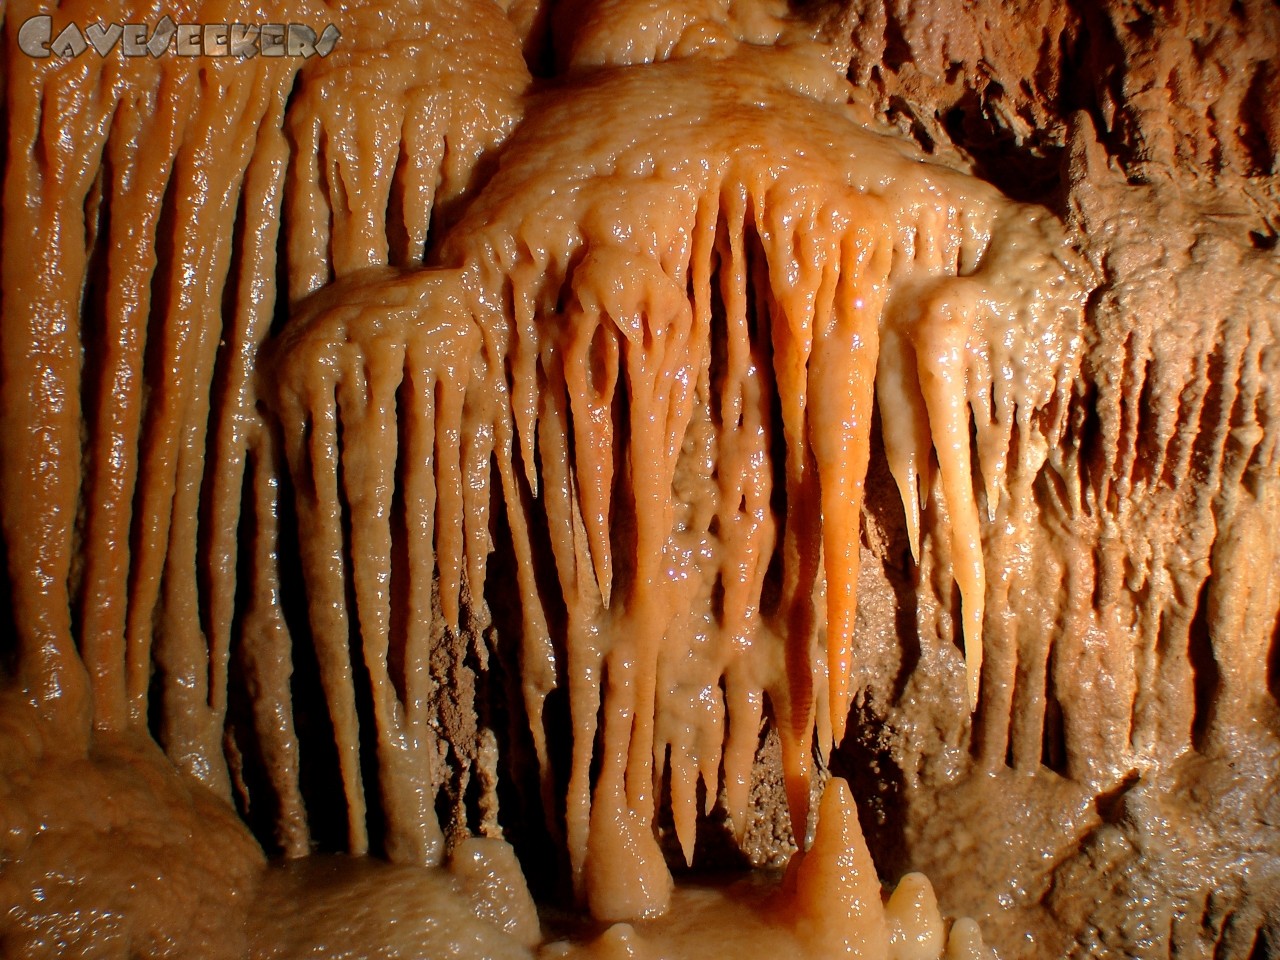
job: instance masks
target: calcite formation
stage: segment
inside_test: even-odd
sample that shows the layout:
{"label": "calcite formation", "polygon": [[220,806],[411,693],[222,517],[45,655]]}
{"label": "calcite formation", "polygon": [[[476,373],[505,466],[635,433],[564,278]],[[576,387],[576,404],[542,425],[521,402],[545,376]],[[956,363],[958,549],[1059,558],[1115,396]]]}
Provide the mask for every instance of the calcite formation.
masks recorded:
{"label": "calcite formation", "polygon": [[[542,940],[509,840],[536,894],[614,925],[541,947],[545,956],[670,956],[745,948],[680,924],[688,910],[766,951],[912,957],[1026,956],[1268,956],[1280,950],[1280,512],[1279,13],[1272,4],[867,3],[383,0],[375,4],[75,4],[53,12],[55,31],[67,23],[302,23],[341,34],[326,57],[29,56],[17,43],[35,4],[2,7],[6,132],[0,289],[0,516],[8,565],[0,743],[0,949],[13,956],[291,956],[321,949],[524,956]],[[703,867],[776,867],[792,857],[778,889],[705,893],[687,885]],[[347,923],[337,904],[379,901],[377,911]],[[158,874],[124,851],[154,841]]]}

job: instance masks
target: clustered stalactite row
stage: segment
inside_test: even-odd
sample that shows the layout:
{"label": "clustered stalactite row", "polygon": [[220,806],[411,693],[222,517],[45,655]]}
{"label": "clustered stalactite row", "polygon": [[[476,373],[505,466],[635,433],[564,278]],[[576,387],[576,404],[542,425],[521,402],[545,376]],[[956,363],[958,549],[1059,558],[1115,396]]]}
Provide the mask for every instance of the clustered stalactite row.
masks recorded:
{"label": "clustered stalactite row", "polygon": [[[432,4],[428,21],[414,5],[336,11],[317,5],[289,4],[242,10],[244,22],[342,23],[350,37],[328,58],[31,58],[16,51],[16,28],[38,10],[17,5],[6,12],[9,157],[5,183],[4,248],[32,253],[4,260],[5,517],[20,683],[55,726],[49,742],[84,747],[89,730],[152,729],[175,763],[230,799],[232,789],[223,750],[231,650],[238,650],[263,759],[279,804],[278,841],[295,855],[309,848],[290,698],[291,643],[281,604],[279,518],[283,457],[257,407],[255,361],[282,304],[368,263],[420,261],[431,211],[458,202],[480,155],[510,131],[529,74],[509,36],[511,29],[500,11],[484,4]],[[88,11],[105,23],[200,22],[204,7],[117,4]]]}
{"label": "clustered stalactite row", "polygon": [[[202,68],[194,105],[161,101],[172,67],[146,62],[150,77],[46,78],[46,97],[71,78],[99,100],[67,147],[79,156],[80,190],[60,189],[58,223],[84,223],[88,250],[109,249],[104,270],[103,343],[134,349],[94,371],[93,310],[79,311],[78,293],[95,268],[54,259],[64,288],[28,302],[82,323],[54,330],[52,379],[96,413],[84,480],[83,571],[50,570],[83,607],[79,638],[97,725],[110,729],[146,717],[152,659],[162,678],[159,736],[177,763],[228,793],[221,753],[243,464],[248,463],[258,537],[243,646],[262,671],[255,678],[290,848],[305,843],[288,704],[288,639],[277,600],[274,452],[252,409],[251,354],[267,333],[279,211],[285,212],[290,298],[338,280],[297,307],[262,374],[293,479],[312,635],[347,795],[350,849],[368,849],[350,636],[370,677],[387,853],[414,862],[439,857],[427,670],[433,581],[445,623],[460,629],[464,599],[483,605],[491,461],[496,464],[520,572],[522,686],[541,764],[551,776],[541,717],[544,699],[566,676],[575,737],[564,832],[579,887],[593,847],[632,853],[641,872],[664,872],[652,833],[657,761],[669,763],[678,836],[691,860],[698,779],[714,801],[723,754],[729,813],[741,831],[765,693],[782,729],[789,797],[799,834],[807,821],[811,738],[816,722],[823,756],[840,739],[859,676],[853,640],[861,501],[877,390],[887,450],[919,554],[919,504],[938,476],[963,607],[970,703],[978,697],[985,578],[968,438],[974,413],[987,511],[1006,493],[1006,477],[1037,466],[1062,433],[1065,398],[1079,359],[1080,271],[1046,214],[1013,206],[979,183],[932,165],[854,121],[840,87],[794,53],[756,52],[706,64],[677,62],[611,75],[529,111],[496,176],[442,246],[443,269],[369,274],[361,268],[422,257],[433,201],[467,179],[441,160],[466,168],[510,130],[518,85],[489,72],[483,108],[463,117],[473,61],[450,89],[406,69],[370,87],[377,101],[337,95],[363,79],[367,63],[303,73],[284,116],[285,69],[267,61]],[[20,584],[14,593],[50,602],[23,622],[25,643],[75,673],[70,605]],[[544,512],[565,606],[565,636],[553,639],[536,582],[529,530]],[[32,530],[70,552],[77,475],[61,470],[43,506],[63,508]],[[393,627],[393,513],[398,495],[405,530],[402,621]],[[75,404],[67,402],[33,463],[79,442]],[[150,191],[152,224],[110,220],[127,189]],[[149,81],[167,118],[147,121],[128,96]],[[623,916],[657,909],[665,895],[648,891],[637,904],[599,902],[601,912]],[[137,388],[155,355],[166,372],[143,412]],[[156,240],[165,198],[194,215],[170,221],[172,251]],[[245,113],[228,127],[199,112],[239,96]],[[28,175],[38,178],[47,132],[32,130]],[[776,597],[763,597],[774,557],[782,569]],[[144,131],[126,140],[112,125],[133,122]],[[230,249],[238,214],[246,246]],[[800,69],[800,92],[777,80]],[[775,471],[788,506],[775,510]],[[101,164],[84,159],[96,133]],[[391,679],[393,633],[402,677]],[[106,451],[145,449],[138,462]],[[217,167],[220,183],[191,174]]]}
{"label": "clustered stalactite row", "polygon": [[[883,135],[840,77],[813,26],[753,4],[651,23],[649,50],[619,39],[606,12],[582,18],[563,54],[561,87],[529,96],[520,36],[495,6],[457,2],[255,11],[257,20],[339,21],[344,39],[326,61],[27,60],[12,53],[21,4],[6,9],[8,146],[3,247],[32,249],[34,263],[4,257],[2,501],[21,687],[83,746],[91,729],[152,728],[173,761],[229,798],[234,786],[223,750],[233,650],[251,703],[281,847],[296,855],[310,846],[290,679],[296,642],[311,644],[337,749],[351,851],[370,846],[366,774],[376,768],[381,846],[393,860],[435,862],[444,844],[436,797],[450,771],[481,777],[480,747],[450,740],[431,654],[442,645],[483,660],[488,599],[517,595],[519,683],[552,831],[565,844],[576,888],[602,917],[659,911],[670,883],[652,825],[665,781],[684,856],[691,858],[699,814],[720,798],[735,829],[745,830],[752,765],[766,708],[779,732],[795,833],[807,825],[812,760],[841,741],[853,699],[866,686],[883,695],[856,637],[864,490],[875,420],[921,579],[942,598],[919,633],[956,638],[963,649],[923,658],[902,696],[939,689],[953,730],[978,706],[981,765],[1039,767],[1057,670],[1069,777],[1102,785],[1195,725],[1161,707],[1195,684],[1186,646],[1204,588],[1221,682],[1211,718],[1225,731],[1267,694],[1267,646],[1280,597],[1207,572],[1247,554],[1270,570],[1264,532],[1275,513],[1275,312],[1225,304],[1222,337],[1192,370],[1164,370],[1159,335],[1105,310],[1129,261],[1094,257],[1104,305],[1082,318],[1093,276],[1052,217]],[[543,711],[560,689],[574,730],[569,771],[557,777]],[[1176,528],[1185,498],[1222,492],[1193,536],[1133,538],[1138,526]],[[1025,544],[1046,545],[1065,597],[1035,597]],[[285,622],[281,579],[297,554],[305,584],[307,628]],[[499,528],[514,559],[515,584],[488,584],[485,569]],[[1078,685],[1093,675],[1118,677],[1100,723]],[[1198,237],[1187,246],[1209,277],[1235,250]],[[1087,120],[1076,119],[1073,164],[1103,166]],[[1055,638],[1027,637],[1054,604],[1067,611]],[[119,6],[104,18],[153,23],[163,11]],[[592,863],[623,858],[628,871],[593,874]],[[1071,198],[1087,225],[1090,195]],[[1251,293],[1274,305],[1275,285]]]}
{"label": "clustered stalactite row", "polygon": [[[1086,311],[1088,341],[1065,443],[1053,451],[1019,552],[1036,563],[1008,565],[988,604],[1009,611],[1000,622],[988,621],[984,698],[971,733],[927,705],[935,689],[918,669],[902,691],[886,683],[880,694],[888,744],[918,807],[906,829],[924,860],[942,890],[948,863],[982,853],[994,878],[1012,869],[1027,878],[1020,916],[1047,911],[1043,948],[1092,957],[1139,928],[1155,952],[1244,955],[1276,949],[1274,846],[1252,828],[1274,817],[1266,784],[1274,777],[1280,644],[1280,576],[1273,547],[1258,538],[1277,524],[1276,383],[1280,306],[1275,243],[1280,216],[1279,15],[1265,2],[1148,5],[1123,1],[1074,6],[1032,4],[994,31],[992,6],[949,6],[944,30],[903,2],[855,4],[852,77],[901,132],[927,144],[964,143],[982,174],[1018,196],[1060,195],[1100,281]],[[969,746],[979,770],[1012,769],[1049,787],[1083,785],[1077,794],[1041,805],[1059,812],[1025,822],[1042,840],[1013,840],[1018,852],[1003,860],[981,843],[949,843],[945,825],[955,817],[985,824],[981,791],[937,742],[914,746],[930,729],[941,729],[944,747]],[[921,639],[936,633],[939,620],[925,591],[915,619]],[[1077,893],[1101,882],[1111,899],[1082,904]],[[1193,825],[1191,844],[1165,828],[1166,818]],[[1043,871],[1016,866],[1038,856],[1056,865]],[[987,548],[999,555],[1020,539],[991,539]],[[1053,836],[1057,818],[1072,825]],[[1021,796],[1016,779],[1002,786]]]}

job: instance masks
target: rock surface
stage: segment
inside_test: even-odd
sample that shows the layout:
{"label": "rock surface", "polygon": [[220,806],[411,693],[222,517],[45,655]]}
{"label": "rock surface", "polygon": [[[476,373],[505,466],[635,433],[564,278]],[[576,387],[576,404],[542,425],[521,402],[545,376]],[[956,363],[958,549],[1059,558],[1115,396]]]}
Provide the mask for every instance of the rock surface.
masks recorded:
{"label": "rock surface", "polygon": [[[28,58],[15,44],[36,4],[12,0],[3,16],[6,143],[0,284],[0,512],[7,560],[0,724],[0,948],[19,957],[98,949],[130,956],[242,956],[254,934],[221,942],[188,904],[197,889],[241,919],[263,860],[231,805],[270,854],[374,851],[423,904],[466,899],[435,865],[473,834],[509,837],[541,898],[583,896],[589,845],[624,844],[657,893],[680,865],[781,864],[830,772],[849,780],[880,876],[927,872],[944,914],[974,916],[1002,957],[1270,957],[1280,952],[1280,7],[1265,0],[1005,4],[991,0],[625,3],[463,2],[264,6],[247,19],[337,23],[343,36],[330,58]],[[830,239],[830,273],[908,289],[887,260],[886,209],[906,223],[924,207],[890,182],[929,185],[947,229],[1048,249],[1079,316],[996,335],[969,317],[971,353],[1005,344],[1020,376],[1054,352],[1053,376],[1022,405],[955,395],[974,442],[972,489],[959,497],[944,442],[924,445],[920,496],[905,496],[895,407],[850,405],[844,426],[866,462],[827,471],[849,495],[822,501],[805,464],[834,461],[792,388],[750,378],[772,362],[756,324],[804,283],[774,266],[791,236],[797,265]],[[690,428],[674,448],[613,445],[612,419],[640,404],[628,346],[551,323],[591,311],[751,317],[742,434],[760,401],[754,485],[761,526],[740,542],[749,589],[636,587],[729,542],[721,513],[697,510],[726,433],[717,405],[655,407]],[[669,467],[670,540],[644,541],[648,506],[590,508],[634,486],[640,463]],[[690,610],[680,626],[684,685],[629,672],[667,637],[647,623]],[[697,178],[725,186],[700,275],[697,201],[684,228],[670,219]],[[680,90],[726,91],[714,123],[697,128],[697,99],[623,110],[658,75]],[[872,139],[894,132],[894,176],[876,183],[855,157]],[[684,111],[703,151],[684,168],[659,138]],[[823,206],[778,200],[795,169],[840,199]],[[534,941],[526,921],[513,940],[467,919],[467,935],[518,956]],[[981,273],[960,246],[925,275],[945,285]],[[1051,212],[1033,235],[1007,226],[1030,214],[962,172]],[[157,9],[90,3],[85,17],[156,22]],[[380,881],[375,868],[326,887],[333,901]],[[747,149],[758,105],[774,105],[773,137]],[[966,508],[986,580],[965,573]],[[94,874],[99,860],[139,879],[121,888]],[[263,889],[287,902],[293,875],[278,872]],[[213,7],[189,2],[173,18],[217,19]],[[823,132],[793,156],[785,151],[795,129]],[[149,842],[160,872],[124,862]],[[986,420],[1010,427],[994,461]],[[844,376],[887,382],[873,359]],[[812,377],[830,353],[793,354]],[[635,295],[615,279],[651,277],[650,293]],[[1034,328],[1040,353],[1009,346]],[[852,503],[836,537],[820,526]],[[729,362],[711,337],[706,369]],[[832,599],[844,575],[857,603]]]}

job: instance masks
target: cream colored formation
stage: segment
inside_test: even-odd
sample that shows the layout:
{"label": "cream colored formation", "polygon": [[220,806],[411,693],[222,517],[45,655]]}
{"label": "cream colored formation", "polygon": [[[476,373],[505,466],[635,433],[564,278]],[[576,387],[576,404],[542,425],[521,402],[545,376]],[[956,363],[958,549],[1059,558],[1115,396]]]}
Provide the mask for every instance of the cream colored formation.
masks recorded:
{"label": "cream colored formation", "polygon": [[[153,728],[174,763],[228,799],[238,773],[223,757],[231,650],[241,657],[284,852],[300,856],[310,845],[291,702],[292,638],[280,606],[282,554],[300,557],[313,647],[337,749],[352,854],[370,849],[366,771],[376,768],[383,852],[397,863],[438,864],[446,843],[435,805],[447,752],[433,714],[432,646],[443,632],[483,626],[492,530],[509,530],[520,616],[519,679],[552,830],[567,848],[574,888],[601,920],[661,916],[673,891],[654,825],[664,781],[684,858],[692,863],[699,817],[721,798],[740,839],[747,825],[751,768],[765,716],[778,726],[794,834],[808,835],[811,765],[840,741],[864,676],[855,634],[863,492],[876,417],[916,557],[931,537],[959,589],[968,704],[979,703],[987,574],[982,535],[1001,502],[1031,498],[1030,482],[1062,437],[1080,355],[1085,272],[1052,217],[875,128],[818,28],[769,3],[608,4],[560,12],[565,80],[530,94],[519,35],[540,12],[462,1],[340,10],[298,5],[289,18],[340,25],[344,39],[326,61],[11,60],[4,235],[4,514],[17,634],[17,684],[60,750],[86,751],[91,735]],[[828,787],[811,847],[794,868],[796,934],[822,956],[839,944],[860,956],[947,957],[983,956],[971,925],[945,931],[926,881],[908,878],[884,907],[846,787]],[[557,687],[566,691],[573,736],[566,798],[557,798],[543,710]],[[374,732],[362,737],[358,685],[367,675]],[[281,511],[297,515],[298,543],[281,542]],[[113,8],[102,17],[156,20],[157,10]]]}
{"label": "cream colored formation", "polygon": [[[669,757],[675,820],[687,857],[692,850],[698,777],[714,798],[722,759],[730,817],[745,825],[746,783],[766,696],[779,725],[794,824],[805,831],[812,730],[823,755],[842,736],[859,664],[853,644],[861,502],[877,391],[886,448],[910,516],[936,472],[948,506],[954,575],[963,596],[971,705],[978,695],[984,576],[969,440],[971,411],[978,410],[980,466],[989,498],[1003,496],[1007,458],[1044,459],[1047,440],[1031,427],[1033,413],[1052,408],[1048,430],[1059,431],[1078,350],[1079,290],[1065,274],[1069,253],[1037,211],[1013,206],[982,185],[917,157],[856,123],[839,84],[821,90],[801,49],[684,60],[585,80],[580,94],[532,111],[504,152],[504,163],[444,249],[479,293],[478,319],[509,377],[515,441],[529,488],[547,515],[568,617],[567,657],[575,751],[566,833],[575,869],[584,869],[593,848],[643,850],[653,814],[654,761]],[[536,619],[526,624],[524,664],[545,662],[550,648]],[[601,778],[587,796],[600,697],[605,702]],[[540,689],[526,667],[527,711],[537,719],[552,677]],[[769,563],[781,565],[776,598],[764,598]],[[615,554],[630,578],[625,594],[612,585]],[[603,913],[645,911],[650,903],[600,904]],[[785,519],[771,508],[775,482],[786,496]],[[776,78],[798,75],[810,83],[798,92]],[[527,587],[521,601],[539,617],[537,594]],[[506,503],[522,504],[521,490],[508,481]],[[508,471],[499,423],[498,469]],[[621,102],[629,123],[608,122]]]}
{"label": "cream colored formation", "polygon": [[721,888],[691,886],[677,889],[670,916],[644,923],[616,922],[585,943],[557,941],[546,944],[539,955],[546,960],[681,960],[685,958],[745,956],[854,957],[882,960],[994,960],[995,954],[984,942],[976,923],[967,917],[946,924],[928,879],[921,874],[907,874],[886,901],[858,823],[852,796],[843,779],[831,779],[822,794],[813,842],[807,851],[793,856],[780,890],[754,886],[748,881]]}

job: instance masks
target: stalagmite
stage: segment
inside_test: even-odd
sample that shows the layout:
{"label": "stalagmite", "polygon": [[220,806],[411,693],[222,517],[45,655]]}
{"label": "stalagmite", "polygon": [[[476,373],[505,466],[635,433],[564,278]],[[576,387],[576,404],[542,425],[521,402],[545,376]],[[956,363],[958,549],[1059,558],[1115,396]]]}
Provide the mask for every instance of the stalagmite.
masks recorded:
{"label": "stalagmite", "polygon": [[846,783],[838,778],[829,781],[823,792],[813,844],[806,852],[795,854],[800,863],[793,865],[798,934],[814,954],[824,956],[887,957],[890,940],[890,930],[874,865],[862,834],[852,796]]}
{"label": "stalagmite", "polygon": [[984,943],[976,923],[971,918],[961,918],[954,923],[948,936],[946,953],[942,956],[947,960],[993,960],[995,955]]}
{"label": "stalagmite", "polygon": [[901,879],[885,905],[886,918],[889,925],[892,951],[896,960],[929,960],[942,954],[946,931],[934,892],[927,878],[921,874],[908,874]]}

